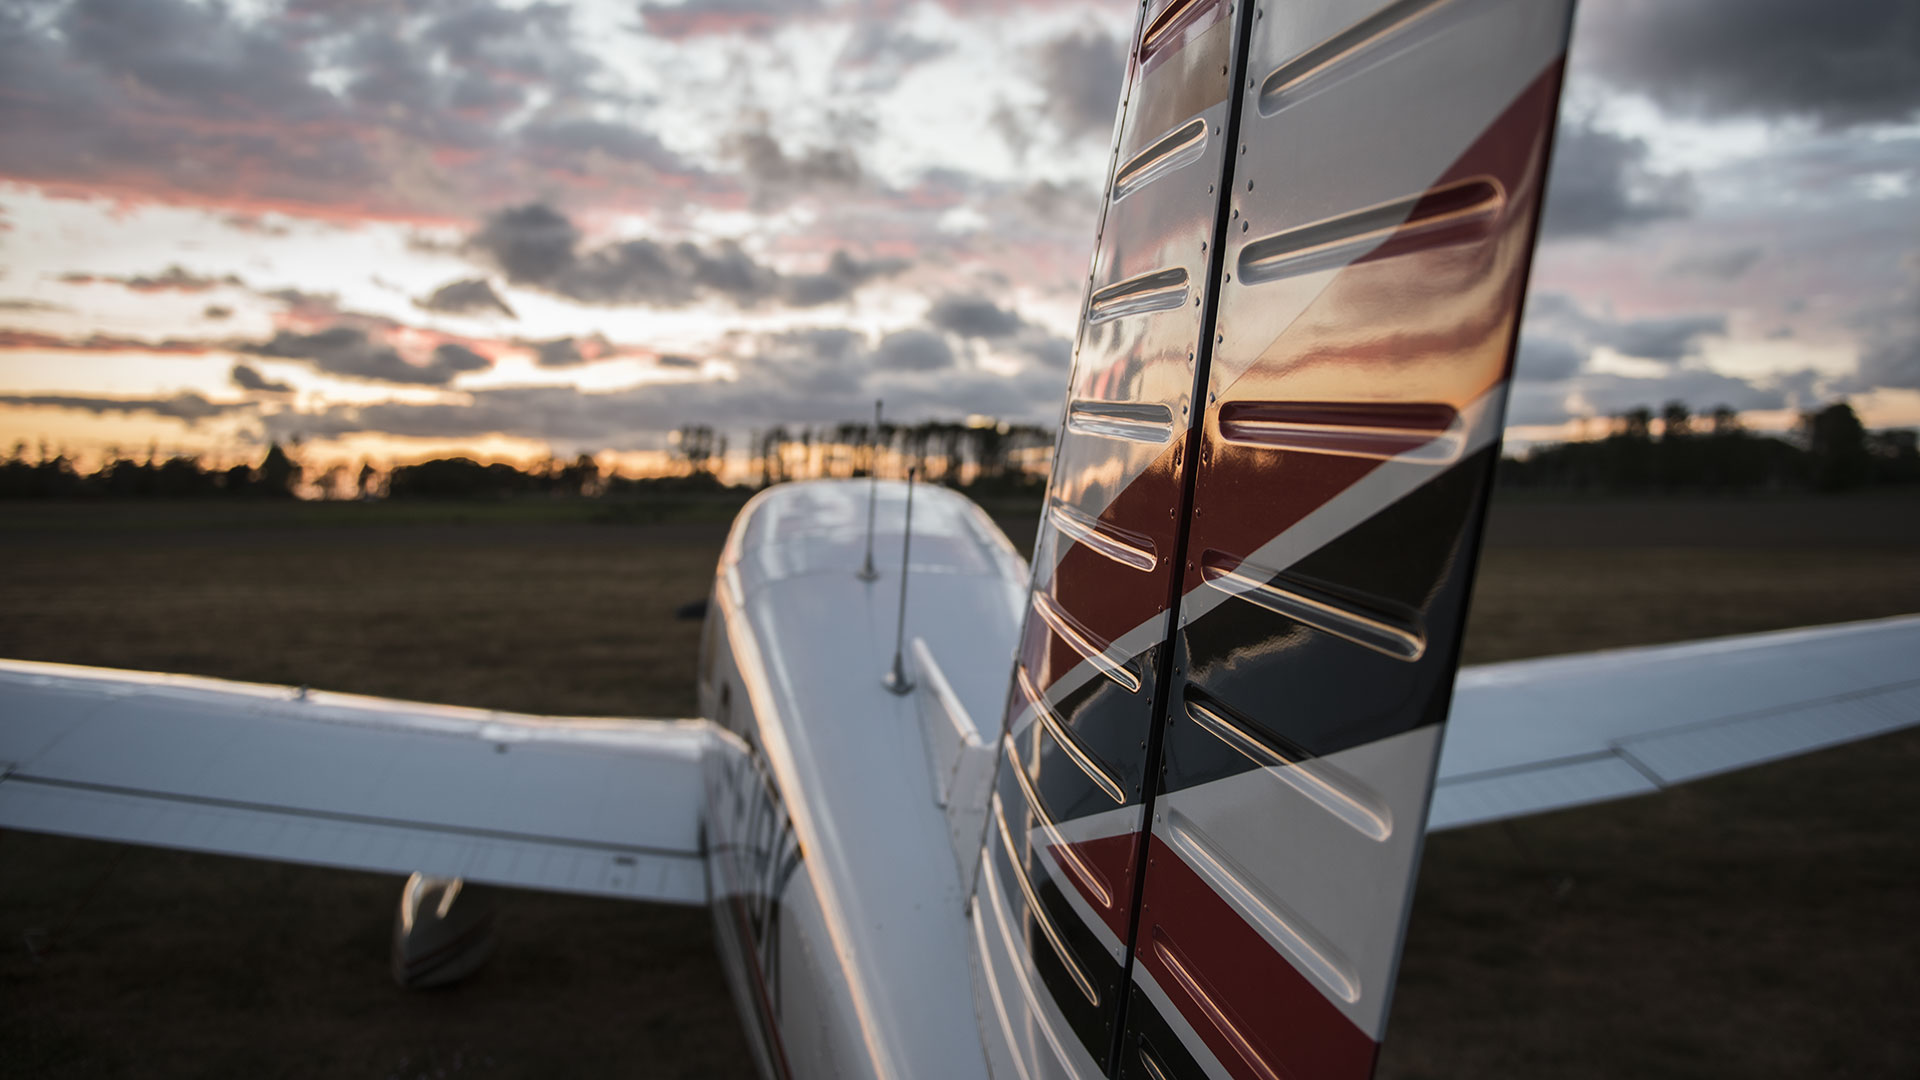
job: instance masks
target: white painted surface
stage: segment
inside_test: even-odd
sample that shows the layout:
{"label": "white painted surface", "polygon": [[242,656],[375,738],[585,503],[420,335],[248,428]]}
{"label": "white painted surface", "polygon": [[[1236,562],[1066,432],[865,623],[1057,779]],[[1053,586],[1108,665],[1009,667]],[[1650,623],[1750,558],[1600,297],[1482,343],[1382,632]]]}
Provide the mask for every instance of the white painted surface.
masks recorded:
{"label": "white painted surface", "polygon": [[699,721],[623,721],[543,718],[194,678],[0,661],[0,759],[13,763],[0,782],[0,826],[127,842],[401,874],[417,871],[514,886],[697,904],[707,897],[699,845],[699,761],[708,733]]}
{"label": "white painted surface", "polygon": [[1428,829],[1439,830],[1649,792],[1670,785],[1880,734],[1920,722],[1920,615],[1865,622],[1466,668],[1459,675],[1441,757]]}
{"label": "white painted surface", "polygon": [[[922,690],[895,696],[881,685],[896,644],[905,484],[880,483],[874,583],[856,578],[865,550],[867,483],[825,481],[783,485],[758,496],[737,521],[720,573],[734,585],[717,590],[729,656],[718,667],[734,672],[730,726],[762,754],[805,856],[787,892],[806,891],[806,909],[781,908],[781,948],[820,958],[814,984],[792,982],[798,968],[779,971],[782,998],[825,997],[806,1006],[806,1015],[832,1022],[780,1025],[796,1075],[914,1077],[936,1062],[939,1076],[986,1076],[988,1067],[975,1025],[964,912],[967,886],[929,756]],[[937,681],[946,707],[970,717],[999,715],[1021,615],[1026,566],[986,515],[958,494],[922,485],[914,490],[912,561],[906,619],[909,673],[924,687]],[[935,656],[943,673],[935,681],[914,666],[914,656]],[[951,792],[960,790],[962,755],[948,755],[956,770]],[[717,702],[718,686],[703,690],[703,699]]]}

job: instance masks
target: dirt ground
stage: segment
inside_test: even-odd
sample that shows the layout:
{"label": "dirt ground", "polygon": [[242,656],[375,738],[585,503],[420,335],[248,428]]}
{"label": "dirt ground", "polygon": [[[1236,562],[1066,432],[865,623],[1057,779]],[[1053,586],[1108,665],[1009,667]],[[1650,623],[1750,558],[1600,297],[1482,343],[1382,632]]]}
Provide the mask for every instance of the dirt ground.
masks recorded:
{"label": "dirt ground", "polygon": [[[1920,803],[1920,732],[1910,732],[1637,800],[1439,835],[1427,848],[1382,1076],[1912,1076],[1918,1071],[1920,851],[1910,834]],[[702,911],[523,893],[505,895],[500,951],[479,978],[442,992],[402,994],[386,979],[386,945],[399,879],[0,832],[0,1076],[746,1076],[752,1074]],[[362,507],[198,513],[13,506],[0,523],[0,655],[208,675],[538,712],[665,716],[690,714],[697,624],[673,619],[674,608],[704,595],[725,527],[709,514],[645,525],[578,514],[393,514]],[[1492,518],[1465,649],[1469,663],[1920,611],[1920,500],[1785,500],[1501,503]],[[1002,522],[1025,547],[1033,520]]]}

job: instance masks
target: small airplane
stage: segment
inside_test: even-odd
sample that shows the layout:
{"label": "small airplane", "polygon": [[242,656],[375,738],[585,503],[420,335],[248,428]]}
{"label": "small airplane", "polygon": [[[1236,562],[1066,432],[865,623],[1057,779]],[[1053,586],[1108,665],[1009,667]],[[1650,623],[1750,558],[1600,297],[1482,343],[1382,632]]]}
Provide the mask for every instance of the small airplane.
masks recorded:
{"label": "small airplane", "polygon": [[878,478],[779,485],[757,495],[734,523],[711,589],[697,674],[700,720],[541,718],[193,678],[14,662],[0,663],[0,827],[374,871],[409,873],[395,934],[395,978],[416,985],[456,978],[483,960],[489,937],[467,882],[711,907],[724,964],[761,1073],[769,1077],[1349,1078],[1370,1076],[1384,1032],[1420,848],[1428,832],[1630,795],[1907,726],[1920,720],[1920,617],[1458,669],[1460,640],[1503,413],[1567,47],[1571,0],[1147,0],[1141,6],[1050,488],[1031,567],[980,509],[955,492]]}

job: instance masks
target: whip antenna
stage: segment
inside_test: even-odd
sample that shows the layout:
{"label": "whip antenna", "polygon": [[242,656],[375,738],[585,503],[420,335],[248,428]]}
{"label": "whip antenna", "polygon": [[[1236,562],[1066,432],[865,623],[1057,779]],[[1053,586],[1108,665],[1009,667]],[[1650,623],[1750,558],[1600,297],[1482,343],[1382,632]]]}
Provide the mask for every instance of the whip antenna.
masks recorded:
{"label": "whip antenna", "polygon": [[917,469],[910,469],[908,473],[900,589],[900,596],[895,649],[891,669],[883,680],[883,685],[892,692],[899,695],[907,694],[914,689],[914,683],[905,670],[903,657],[904,635],[904,621],[906,612],[908,571],[910,555],[912,498]]}
{"label": "whip antenna", "polygon": [[881,422],[882,400],[876,400],[874,425],[869,440],[869,463],[870,485],[865,557],[862,568],[856,574],[862,580],[871,582],[877,579],[879,575],[873,561],[873,550],[875,519],[875,503],[877,494],[878,450]]}

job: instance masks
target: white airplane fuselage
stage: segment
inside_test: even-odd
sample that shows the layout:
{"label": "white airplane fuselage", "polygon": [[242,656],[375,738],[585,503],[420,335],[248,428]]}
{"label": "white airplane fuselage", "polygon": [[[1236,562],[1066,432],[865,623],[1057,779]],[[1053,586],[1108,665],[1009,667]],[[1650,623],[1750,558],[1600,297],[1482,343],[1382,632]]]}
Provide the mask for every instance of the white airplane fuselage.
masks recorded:
{"label": "white airplane fuselage", "polygon": [[[883,684],[896,645],[907,487],[901,482],[856,480],[779,485],[753,500],[736,521],[720,563],[704,630],[699,673],[700,710],[717,724],[722,750],[708,756],[706,849],[714,917],[729,979],[762,1071],[772,1077],[927,1076],[926,1063],[938,1061],[943,1077],[986,1076],[988,1071],[976,1025],[966,911],[984,818],[984,784],[947,792],[940,744],[961,710],[997,729],[1023,613],[1028,567],[981,508],[950,491],[921,484],[914,489],[904,644],[913,690],[898,695]],[[862,580],[870,489],[875,497],[874,580]]]}

